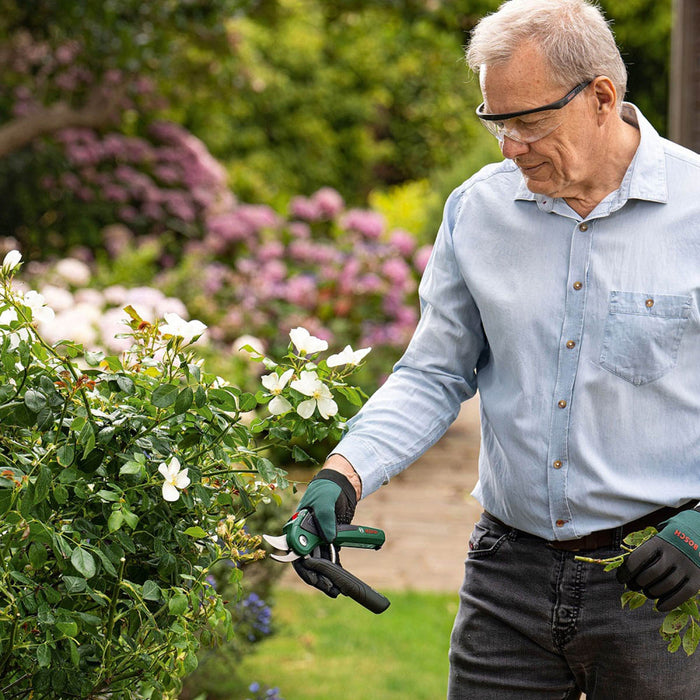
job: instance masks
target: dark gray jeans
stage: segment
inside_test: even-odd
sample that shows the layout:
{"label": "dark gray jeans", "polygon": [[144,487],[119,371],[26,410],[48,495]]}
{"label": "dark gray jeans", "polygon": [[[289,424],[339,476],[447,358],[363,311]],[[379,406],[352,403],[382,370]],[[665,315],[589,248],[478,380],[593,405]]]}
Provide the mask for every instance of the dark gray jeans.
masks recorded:
{"label": "dark gray jeans", "polygon": [[[545,541],[499,525],[484,515],[476,525],[470,541],[470,552],[451,641],[448,700],[574,700],[585,692],[588,700],[698,700],[700,696],[700,649],[689,658],[682,649],[671,655],[658,631],[664,615],[655,611],[651,602],[633,611],[621,608],[620,596],[623,591],[613,572],[605,572],[602,566],[575,561],[575,553],[553,550]],[[580,554],[604,558],[617,555],[619,550],[597,550]]]}

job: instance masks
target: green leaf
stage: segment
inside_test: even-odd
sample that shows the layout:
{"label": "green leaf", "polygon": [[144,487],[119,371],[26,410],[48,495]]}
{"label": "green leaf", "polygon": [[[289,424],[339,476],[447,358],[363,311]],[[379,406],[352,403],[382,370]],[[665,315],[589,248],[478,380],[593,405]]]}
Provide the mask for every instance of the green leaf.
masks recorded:
{"label": "green leaf", "polygon": [[65,486],[59,483],[53,487],[53,496],[56,503],[60,505],[64,505],[68,500],[69,496],[68,491]]}
{"label": "green leaf", "polygon": [[122,363],[118,357],[112,356],[108,356],[101,361],[113,372],[117,372],[124,369]]}
{"label": "green leaf", "polygon": [[243,393],[239,398],[239,410],[242,412],[246,412],[254,410],[257,406],[257,401],[254,395],[250,393]]}
{"label": "green leaf", "polygon": [[87,587],[86,579],[78,577],[64,575],[62,578],[66,587],[66,592],[69,594],[73,594],[80,593],[85,591]]}
{"label": "green leaf", "polygon": [[696,619],[700,619],[700,612],[698,608],[698,602],[696,598],[692,598],[680,605],[680,609],[687,613],[692,617]]}
{"label": "green leaf", "polygon": [[690,618],[688,614],[678,609],[670,611],[665,617],[661,629],[665,634],[673,634],[683,629],[687,624]]}
{"label": "green leaf", "polygon": [[143,585],[142,590],[142,595],[144,599],[154,601],[160,600],[161,596],[161,592],[159,587],[157,583],[151,580],[146,580]]}
{"label": "green leaf", "polygon": [[48,644],[43,644],[37,647],[37,653],[36,651],[38,666],[41,667],[48,667],[51,662],[51,649]]}
{"label": "green leaf", "polygon": [[62,444],[58,449],[56,454],[59,465],[63,467],[67,467],[71,465],[74,460],[75,456],[75,451],[72,445],[68,444]]}
{"label": "green leaf", "polygon": [[292,457],[295,462],[302,462],[312,460],[313,458],[301,448],[295,445],[292,451]]}
{"label": "green leaf", "polygon": [[39,474],[36,480],[34,490],[34,503],[38,504],[44,501],[48,496],[50,490],[52,478],[51,470],[47,466],[42,466],[39,471]]}
{"label": "green leaf", "polygon": [[270,482],[274,481],[277,475],[278,470],[270,460],[263,457],[255,459],[255,466],[260,475],[265,481]]}
{"label": "green leaf", "polygon": [[133,395],[135,392],[135,385],[133,380],[128,376],[119,374],[115,376],[115,380],[120,391],[128,395]]}
{"label": "green leaf", "polygon": [[113,576],[117,576],[117,571],[108,557],[103,551],[99,549],[93,550],[100,560],[104,568],[107,573]]}
{"label": "green leaf", "polygon": [[192,389],[188,386],[180,391],[175,401],[174,410],[176,414],[181,414],[186,412],[193,405],[194,395]]}
{"label": "green leaf", "polygon": [[193,526],[184,530],[184,534],[185,534],[196,539],[208,538],[209,534],[205,530],[198,526]]}
{"label": "green leaf", "polygon": [[201,408],[205,404],[206,400],[206,391],[201,385],[197,387],[194,396],[194,400],[196,407]]}
{"label": "green leaf", "polygon": [[46,549],[43,545],[37,542],[32,542],[28,551],[28,556],[31,564],[35,571],[37,571],[41,569],[47,560],[48,556]]}
{"label": "green leaf", "polygon": [[78,626],[76,622],[72,621],[59,621],[55,623],[55,627],[66,637],[75,637],[78,632]]}
{"label": "green leaf", "polygon": [[682,645],[684,650],[688,656],[692,655],[696,650],[700,641],[700,626],[692,618],[689,628],[683,637],[683,641]]}
{"label": "green leaf", "polygon": [[84,355],[85,360],[88,365],[92,367],[97,367],[104,358],[104,353],[101,351],[86,351]]}
{"label": "green leaf", "polygon": [[178,593],[171,598],[168,603],[168,607],[171,614],[179,616],[185,613],[188,607],[188,600],[187,596],[181,593]]}
{"label": "green leaf", "polygon": [[143,469],[142,465],[135,461],[127,461],[120,469],[120,475],[129,475],[140,474]]}
{"label": "green leaf", "polygon": [[87,421],[83,426],[78,437],[78,443],[84,447],[82,459],[85,459],[88,454],[95,448],[95,433],[92,424]]}
{"label": "green leaf", "polygon": [[682,640],[680,634],[676,633],[670,637],[670,641],[666,649],[671,653],[675,653],[680,648]]}
{"label": "green leaf", "polygon": [[26,391],[24,398],[24,402],[28,409],[34,413],[39,413],[47,404],[46,398],[42,393],[30,389]]}
{"label": "green leaf", "polygon": [[630,610],[638,608],[645,604],[648,599],[643,593],[627,590],[621,595],[622,608],[628,603]]}
{"label": "green leaf", "polygon": [[122,512],[124,520],[129,527],[133,530],[137,525],[139,520],[139,516],[123,507]]}
{"label": "green leaf", "polygon": [[81,547],[76,547],[71,555],[71,562],[77,571],[87,579],[93,577],[96,573],[96,565],[93,556],[87,551]]}
{"label": "green leaf", "polygon": [[69,645],[71,662],[75,668],[79,668],[80,662],[80,656],[77,645],[72,639],[69,639],[68,642]]}
{"label": "green leaf", "polygon": [[218,406],[222,410],[228,412],[238,412],[238,403],[235,395],[228,390],[221,388],[215,388],[209,390],[208,394],[210,401]]}
{"label": "green leaf", "polygon": [[124,517],[121,510],[116,510],[111,513],[108,519],[108,528],[110,532],[113,532],[119,530],[124,522]]}
{"label": "green leaf", "polygon": [[166,408],[172,405],[176,401],[179,391],[177,386],[169,384],[160,384],[153,392],[151,398],[151,403],[159,408]]}
{"label": "green leaf", "polygon": [[102,489],[96,493],[102,500],[109,502],[119,502],[121,499],[121,495],[113,491]]}
{"label": "green leaf", "polygon": [[107,444],[111,441],[114,436],[116,432],[116,428],[113,426],[105,426],[98,431],[97,436],[97,442],[101,444]]}

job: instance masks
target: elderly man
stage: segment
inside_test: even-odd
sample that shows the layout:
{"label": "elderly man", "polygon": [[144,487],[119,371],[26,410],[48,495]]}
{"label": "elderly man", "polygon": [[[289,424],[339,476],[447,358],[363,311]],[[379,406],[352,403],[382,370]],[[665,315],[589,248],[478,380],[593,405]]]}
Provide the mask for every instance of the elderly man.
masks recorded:
{"label": "elderly man", "polygon": [[[479,478],[474,494],[485,510],[470,539],[465,579],[451,642],[450,700],[559,699],[565,698],[687,700],[700,697],[700,655],[670,654],[658,631],[665,612],[693,597],[700,588],[700,557],[687,540],[700,537],[700,385],[698,302],[700,298],[700,157],[661,138],[635,106],[623,102],[627,72],[602,12],[585,0],[510,0],[476,26],[466,55],[479,78],[484,100],[476,113],[499,142],[506,160],[483,169],[451,193],[421,289],[421,320],[410,345],[387,382],[371,398],[303,497],[329,541],[338,522],[350,520],[357,499],[378,489],[438,439],[457,415],[461,403],[480,391],[482,433]],[[577,553],[601,558],[619,555],[625,534],[653,524],[661,532],[630,555],[618,576],[576,559]],[[621,610],[619,580],[657,600],[633,611]],[[304,570],[303,562],[296,568],[305,580],[333,594],[321,577]]]}

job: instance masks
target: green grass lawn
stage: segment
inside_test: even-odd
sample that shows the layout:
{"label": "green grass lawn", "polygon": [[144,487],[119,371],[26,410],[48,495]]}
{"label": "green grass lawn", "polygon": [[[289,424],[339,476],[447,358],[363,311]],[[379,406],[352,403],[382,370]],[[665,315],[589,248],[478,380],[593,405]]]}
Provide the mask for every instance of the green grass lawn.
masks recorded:
{"label": "green grass lawn", "polygon": [[344,597],[333,600],[311,589],[307,592],[280,590],[275,591],[273,615],[275,634],[263,642],[234,670],[222,663],[204,663],[200,691],[209,700],[242,700],[253,696],[246,689],[255,680],[263,686],[278,687],[284,700],[438,700],[446,695],[449,636],[457,605],[457,595],[410,592],[387,594],[393,604],[386,612],[376,616]]}

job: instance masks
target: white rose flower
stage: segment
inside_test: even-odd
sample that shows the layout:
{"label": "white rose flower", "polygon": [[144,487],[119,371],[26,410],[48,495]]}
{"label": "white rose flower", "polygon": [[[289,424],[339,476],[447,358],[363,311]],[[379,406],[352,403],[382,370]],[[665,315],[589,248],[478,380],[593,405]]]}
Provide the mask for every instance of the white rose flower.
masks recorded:
{"label": "white rose flower", "polygon": [[188,476],[188,468],[181,469],[179,461],[176,457],[172,457],[168,465],[161,463],[157,469],[163,476],[165,480],[162,486],[162,495],[165,500],[171,502],[177,501],[180,496],[179,490],[187,488],[191,482]]}
{"label": "white rose flower", "polygon": [[328,342],[311,335],[308,330],[302,327],[298,327],[290,331],[289,336],[300,355],[309,355],[324,351],[328,349]]}
{"label": "white rose flower", "polygon": [[272,415],[280,415],[292,409],[291,403],[285,398],[281,396],[283,390],[293,375],[294,369],[289,369],[280,376],[275,373],[268,374],[262,377],[261,381],[263,385],[273,397],[267,407]]}
{"label": "white rose flower", "polygon": [[360,349],[356,351],[353,350],[349,344],[340,353],[329,356],[327,360],[327,367],[335,367],[349,364],[354,366],[358,365],[367,354],[371,351],[371,347]]}
{"label": "white rose flower", "polygon": [[161,333],[165,336],[181,337],[185,343],[189,343],[199,338],[207,328],[205,324],[198,320],[186,321],[175,313],[167,313],[164,315],[165,323],[159,327]]}
{"label": "white rose flower", "polygon": [[299,379],[292,382],[290,387],[311,398],[300,403],[297,408],[297,412],[302,418],[307,419],[313,414],[315,409],[318,408],[319,412],[324,419],[334,416],[338,411],[338,407],[329,389],[318,377],[315,371],[301,371]]}
{"label": "white rose flower", "polygon": [[10,250],[5,256],[3,260],[2,266],[2,270],[4,273],[8,273],[16,268],[20,263],[22,259],[21,253],[17,250]]}

